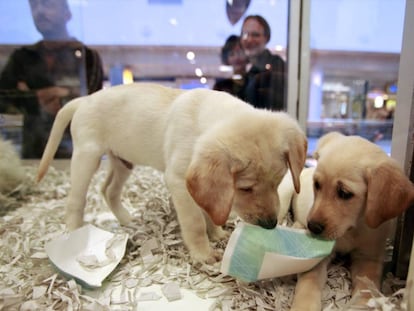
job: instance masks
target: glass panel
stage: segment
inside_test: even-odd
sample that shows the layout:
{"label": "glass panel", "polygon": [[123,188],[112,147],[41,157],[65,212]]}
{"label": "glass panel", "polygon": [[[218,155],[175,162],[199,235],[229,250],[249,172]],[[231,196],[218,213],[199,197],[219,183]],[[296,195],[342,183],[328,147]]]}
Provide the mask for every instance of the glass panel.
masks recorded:
{"label": "glass panel", "polygon": [[360,1],[356,0],[338,1],[312,0],[310,16],[311,50],[311,71],[308,121],[307,129],[310,143],[309,152],[313,151],[316,141],[323,133],[335,130],[348,134],[358,134],[375,142],[390,154],[393,122],[393,113],[396,106],[396,97],[399,60],[402,38],[405,4],[404,0],[393,1],[392,6],[388,0],[376,0]]}
{"label": "glass panel", "polygon": [[[287,40],[288,0],[257,1],[243,0],[225,1],[221,0],[205,1],[159,0],[68,0],[71,15],[61,15],[60,21],[68,20],[67,27],[69,38],[75,38],[97,52],[102,62],[104,87],[135,81],[152,81],[166,85],[183,88],[203,87],[212,88],[218,79],[233,78],[233,68],[222,64],[220,56],[222,45],[231,34],[240,35],[243,20],[246,16],[259,14],[265,18],[270,25],[271,33],[270,41],[266,45],[273,54],[278,54],[281,59],[285,59]],[[41,4],[49,11],[40,16],[45,21],[50,21],[51,10],[56,3],[65,3],[64,0],[31,0],[27,1],[0,1],[0,8],[3,17],[0,21],[0,72],[4,69],[12,52],[23,45],[29,45],[42,40],[42,36],[33,23],[32,12],[29,5]],[[63,102],[59,100],[58,105],[62,105],[69,99],[93,91],[87,88],[88,75],[72,63],[70,67],[75,70],[71,77],[53,83],[66,89],[68,81],[73,83],[70,94]],[[0,113],[23,113],[26,125],[30,123],[30,112],[24,111],[28,105],[16,105],[8,96],[6,100],[8,109],[1,108]],[[21,90],[27,98],[29,93],[32,100],[36,103],[35,85],[41,80],[36,76],[31,83],[19,83]],[[37,152],[26,156],[40,156],[44,143],[44,139],[40,142],[36,142]],[[68,63],[68,56],[60,55],[58,64]],[[3,90],[0,98],[4,103],[6,96],[4,90],[12,86],[0,86]],[[80,59],[73,50],[71,57],[85,62],[84,53]],[[53,30],[59,30],[62,24],[57,21]],[[29,132],[33,135],[38,126],[32,126]],[[16,89],[18,81],[24,82],[21,77],[13,82]],[[252,39],[252,32],[245,39]],[[284,92],[285,86],[278,82]],[[24,140],[35,141],[25,136]],[[2,132],[7,134],[3,126]],[[279,81],[285,81],[278,76]],[[48,72],[45,68],[42,73]]]}

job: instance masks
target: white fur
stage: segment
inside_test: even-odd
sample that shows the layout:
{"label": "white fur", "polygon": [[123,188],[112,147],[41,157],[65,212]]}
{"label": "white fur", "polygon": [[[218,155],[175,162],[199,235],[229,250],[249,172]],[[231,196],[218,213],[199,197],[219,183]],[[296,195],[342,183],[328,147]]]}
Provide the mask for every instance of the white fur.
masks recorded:
{"label": "white fur", "polygon": [[292,208],[293,214],[293,227],[300,228],[307,228],[307,216],[313,204],[314,199],[313,194],[313,181],[312,177],[315,169],[315,167],[308,167],[303,169],[300,175],[301,192],[296,193],[290,172],[287,172],[279,185],[278,190],[280,205],[278,215],[278,220],[280,221],[285,220],[290,208]]}
{"label": "white fur", "polygon": [[71,164],[71,189],[67,205],[66,225],[71,230],[82,225],[87,188],[103,154],[107,154],[110,161],[109,174],[102,190],[107,203],[122,224],[128,223],[131,218],[127,210],[122,207],[120,197],[123,184],[128,177],[133,165],[147,165],[164,172],[167,185],[171,193],[181,227],[183,238],[194,259],[211,262],[219,258],[218,254],[211,249],[207,235],[219,239],[223,234],[219,226],[224,224],[232,208],[246,221],[268,227],[275,226],[278,203],[276,188],[288,168],[292,173],[295,189],[299,191],[299,175],[306,157],[306,138],[295,121],[285,114],[256,109],[226,93],[203,89],[187,91],[163,87],[159,85],[141,83],[114,87],[74,100],[61,109],[57,116],[39,168],[38,180],[45,174],[66,126],[70,121],[74,148]]}

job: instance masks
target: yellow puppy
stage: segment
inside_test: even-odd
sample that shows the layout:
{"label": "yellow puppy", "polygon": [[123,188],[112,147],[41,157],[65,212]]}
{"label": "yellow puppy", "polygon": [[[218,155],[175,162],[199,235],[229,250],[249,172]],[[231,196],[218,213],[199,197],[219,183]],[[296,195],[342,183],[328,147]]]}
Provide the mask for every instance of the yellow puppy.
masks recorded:
{"label": "yellow puppy", "polygon": [[20,158],[15,148],[10,141],[3,140],[0,134],[0,193],[6,195],[15,188],[23,181],[24,177],[24,173]]}
{"label": "yellow puppy", "polygon": [[210,247],[207,232],[215,238],[224,234],[219,226],[225,223],[232,208],[244,221],[272,229],[277,223],[276,211],[279,202],[276,189],[289,167],[296,191],[300,191],[299,176],[305,162],[307,143],[306,138],[296,121],[285,114],[256,109],[250,105],[226,93],[204,89],[184,91],[153,84],[139,83],[108,88],[88,96],[73,100],[62,108],[58,113],[39,167],[39,180],[45,174],[65,129],[70,121],[74,148],[71,164],[71,189],[67,203],[66,224],[69,229],[75,229],[83,225],[83,213],[89,183],[100,162],[102,155],[107,154],[110,161],[110,170],[102,191],[107,203],[122,224],[130,222],[130,214],[122,206],[120,199],[122,188],[134,165],[147,165],[164,172],[166,183],[171,193],[185,243],[194,259],[209,262],[216,261],[220,256]]}
{"label": "yellow puppy", "polygon": [[[386,240],[390,233],[390,223],[386,221],[397,216],[414,203],[414,187],[394,160],[384,153],[380,147],[360,137],[354,136],[346,136],[333,132],[322,137],[318,143],[315,157],[318,161],[313,177],[313,183],[314,201],[307,217],[307,227],[313,234],[329,239],[336,239],[335,251],[343,253],[350,253],[352,262],[351,267],[353,290],[353,295],[366,288],[366,283],[362,281],[360,277],[366,277],[370,280],[379,288],[383,265],[385,246]],[[327,277],[327,267],[330,257],[310,271],[299,276],[293,303],[291,310],[321,311],[321,293]],[[302,188],[299,196],[308,195],[312,190],[311,183],[302,182]],[[365,302],[365,297],[361,296],[360,304]]]}

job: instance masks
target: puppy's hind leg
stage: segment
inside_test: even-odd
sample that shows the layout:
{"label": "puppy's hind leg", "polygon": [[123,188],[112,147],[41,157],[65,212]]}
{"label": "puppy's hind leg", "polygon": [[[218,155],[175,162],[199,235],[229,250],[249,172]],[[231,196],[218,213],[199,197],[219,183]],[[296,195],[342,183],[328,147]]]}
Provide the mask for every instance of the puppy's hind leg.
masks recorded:
{"label": "puppy's hind leg", "polygon": [[128,211],[122,206],[121,199],[122,188],[125,182],[131,174],[133,166],[129,163],[117,157],[112,154],[108,154],[109,160],[110,160],[109,167],[108,175],[101,190],[103,196],[108,206],[112,211],[122,225],[128,225],[131,221],[131,217]]}
{"label": "puppy's hind leg", "polygon": [[71,163],[70,177],[71,181],[71,189],[68,196],[65,221],[68,230],[73,230],[83,226],[83,221],[84,209],[86,202],[86,197],[89,185],[94,174],[99,167],[101,154],[95,151],[80,151],[74,148]]}

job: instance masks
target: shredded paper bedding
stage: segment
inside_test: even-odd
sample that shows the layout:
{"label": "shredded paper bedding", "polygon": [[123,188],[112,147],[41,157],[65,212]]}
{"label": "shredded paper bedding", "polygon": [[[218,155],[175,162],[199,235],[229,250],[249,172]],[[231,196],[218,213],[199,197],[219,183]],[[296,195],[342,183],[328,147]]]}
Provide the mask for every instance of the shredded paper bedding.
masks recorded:
{"label": "shredded paper bedding", "polygon": [[[37,167],[25,166],[25,183],[6,195],[0,195],[0,310],[140,310],[140,305],[147,301],[155,301],[164,297],[170,305],[185,298],[182,291],[190,291],[199,298],[211,302],[205,310],[289,310],[296,282],[295,275],[248,283],[244,283],[220,272],[220,263],[211,266],[192,262],[182,240],[175,212],[161,173],[147,167],[136,167],[124,188],[122,202],[134,217],[133,223],[125,228],[120,225],[106,206],[100,194],[100,188],[106,173],[103,168],[96,174],[89,188],[85,218],[85,222],[116,234],[128,234],[127,248],[120,263],[99,288],[89,288],[59,273],[49,260],[45,251],[45,244],[65,232],[64,224],[65,200],[70,188],[68,170],[57,170],[52,167],[40,185],[33,182]],[[338,259],[328,270],[328,281],[323,292],[323,310],[336,310],[347,309],[352,302],[350,295],[350,275],[344,260]],[[383,294],[371,289],[372,298],[365,310],[404,310],[403,296],[405,283],[388,275],[385,280]],[[229,233],[234,230],[237,220],[229,220],[225,228]],[[215,242],[214,247],[224,252],[227,241]],[[161,292],[151,291],[154,285],[161,286]],[[93,265],[87,257],[84,264]]]}

